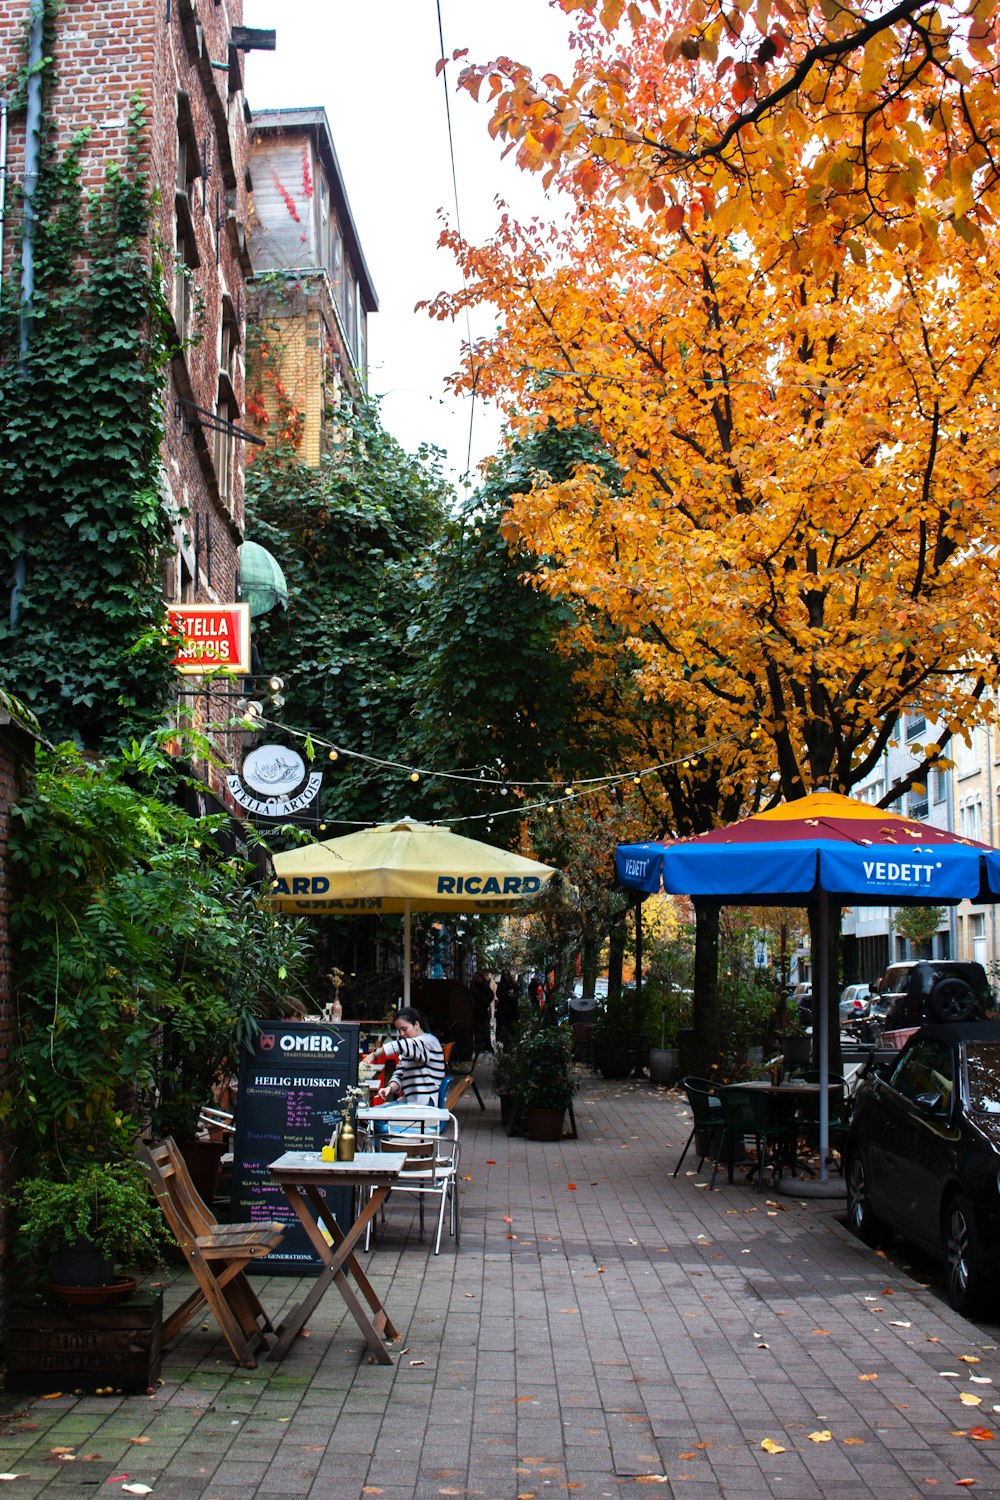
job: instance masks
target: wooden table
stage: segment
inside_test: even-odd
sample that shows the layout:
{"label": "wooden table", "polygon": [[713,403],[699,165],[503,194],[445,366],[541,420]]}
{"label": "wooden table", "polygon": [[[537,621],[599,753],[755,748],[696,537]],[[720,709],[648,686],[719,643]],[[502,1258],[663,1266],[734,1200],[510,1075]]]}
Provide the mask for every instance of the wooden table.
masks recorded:
{"label": "wooden table", "polygon": [[[354,1248],[406,1163],[405,1153],[358,1152],[352,1162],[323,1161],[319,1152],[285,1152],[268,1167],[273,1181],[280,1185],[324,1265],[304,1300],[279,1327],[277,1342],[268,1354],[268,1360],[280,1360],[286,1355],[331,1284],[335,1284],[378,1363],[393,1364],[384,1340],[398,1338],[398,1332],[355,1256]],[[330,1185],[372,1190],[350,1228],[342,1231],[320,1191]],[[347,1278],[349,1272],[372,1313],[367,1312]],[[328,1244],[320,1225],[328,1231],[334,1243]]]}

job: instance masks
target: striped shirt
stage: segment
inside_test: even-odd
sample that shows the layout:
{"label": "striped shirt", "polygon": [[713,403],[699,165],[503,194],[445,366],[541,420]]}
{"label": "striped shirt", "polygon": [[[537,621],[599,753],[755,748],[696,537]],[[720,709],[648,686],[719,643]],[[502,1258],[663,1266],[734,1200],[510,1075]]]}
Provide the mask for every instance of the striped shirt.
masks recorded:
{"label": "striped shirt", "polygon": [[384,1042],[380,1049],[385,1057],[399,1059],[390,1082],[399,1086],[399,1103],[437,1105],[440,1085],[445,1076],[445,1063],[442,1047],[437,1037],[429,1033]]}

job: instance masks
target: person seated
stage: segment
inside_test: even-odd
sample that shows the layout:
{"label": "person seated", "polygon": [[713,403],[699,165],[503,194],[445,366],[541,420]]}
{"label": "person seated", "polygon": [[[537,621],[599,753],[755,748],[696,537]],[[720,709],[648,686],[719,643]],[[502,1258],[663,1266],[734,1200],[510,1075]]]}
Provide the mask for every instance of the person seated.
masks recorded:
{"label": "person seated", "polygon": [[374,1106],[393,1103],[437,1105],[440,1085],[445,1076],[445,1061],[442,1047],[437,1037],[427,1029],[427,1021],[421,1012],[411,1007],[403,1007],[396,1015],[394,1025],[396,1040],[386,1042],[361,1059],[362,1063],[378,1065],[390,1059],[397,1061],[392,1075],[371,1101]]}

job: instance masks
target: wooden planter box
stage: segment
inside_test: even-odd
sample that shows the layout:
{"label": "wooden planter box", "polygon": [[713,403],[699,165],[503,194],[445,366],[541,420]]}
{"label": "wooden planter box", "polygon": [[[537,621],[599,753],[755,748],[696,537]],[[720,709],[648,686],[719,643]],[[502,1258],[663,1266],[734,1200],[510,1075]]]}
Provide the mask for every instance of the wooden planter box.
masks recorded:
{"label": "wooden planter box", "polygon": [[107,1307],[66,1307],[50,1301],[40,1294],[17,1302],[9,1313],[6,1361],[6,1389],[18,1393],[43,1394],[58,1390],[95,1392],[96,1388],[110,1386],[117,1390],[144,1392],[156,1383],[160,1371],[162,1327],[162,1293],[138,1293],[128,1301]]}

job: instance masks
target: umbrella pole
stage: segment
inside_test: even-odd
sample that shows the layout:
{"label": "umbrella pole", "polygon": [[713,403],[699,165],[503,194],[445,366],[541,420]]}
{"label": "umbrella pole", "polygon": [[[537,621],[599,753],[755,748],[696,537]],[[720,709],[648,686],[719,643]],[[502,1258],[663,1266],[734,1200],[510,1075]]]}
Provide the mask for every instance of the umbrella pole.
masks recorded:
{"label": "umbrella pole", "polygon": [[410,978],[411,962],[411,915],[410,898],[406,897],[404,901],[403,958],[403,1005],[409,1007],[411,998],[411,982]]}
{"label": "umbrella pole", "polygon": [[820,1182],[828,1181],[829,1131],[829,993],[830,989],[829,956],[830,923],[829,918],[829,897],[825,891],[820,891],[817,913],[816,936],[818,951],[814,967],[817,979],[817,1014],[819,1029],[818,1063],[820,1078],[819,1116]]}

